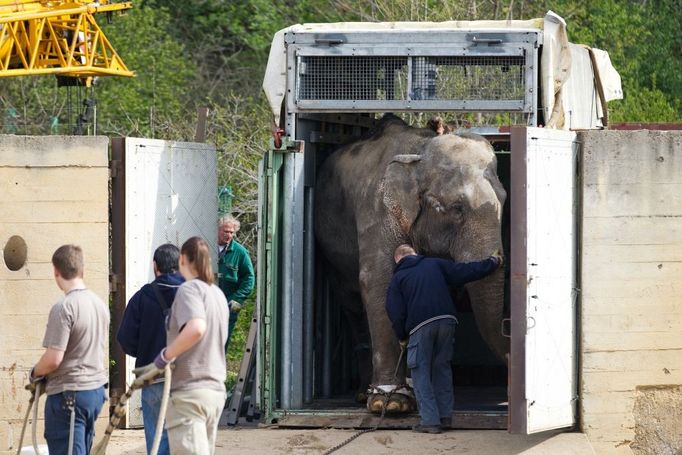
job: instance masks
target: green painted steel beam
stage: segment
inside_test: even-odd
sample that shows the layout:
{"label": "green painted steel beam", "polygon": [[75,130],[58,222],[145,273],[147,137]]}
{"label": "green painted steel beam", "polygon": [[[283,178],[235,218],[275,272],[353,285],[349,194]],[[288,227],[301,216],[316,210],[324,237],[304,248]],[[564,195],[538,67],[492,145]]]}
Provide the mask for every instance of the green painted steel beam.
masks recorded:
{"label": "green painted steel beam", "polygon": [[261,409],[267,422],[273,412],[277,401],[278,381],[278,360],[279,304],[279,276],[280,232],[279,225],[281,217],[282,197],[280,184],[283,159],[282,153],[271,144],[271,149],[264,155],[263,175],[259,178],[263,179],[263,205],[262,209],[263,219],[260,234],[265,236],[259,256],[259,263],[263,265],[260,273],[264,273],[265,279],[261,281],[262,289],[258,290],[262,299],[260,303],[261,315],[259,370],[261,374],[260,382],[261,392]]}

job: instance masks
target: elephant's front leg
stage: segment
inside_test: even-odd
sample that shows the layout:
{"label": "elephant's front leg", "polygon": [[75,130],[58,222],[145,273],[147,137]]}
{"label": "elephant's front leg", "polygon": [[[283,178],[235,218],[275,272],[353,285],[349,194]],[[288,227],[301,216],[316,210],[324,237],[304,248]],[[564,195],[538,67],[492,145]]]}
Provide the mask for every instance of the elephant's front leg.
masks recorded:
{"label": "elephant's front leg", "polygon": [[[385,402],[387,412],[410,412],[415,410],[414,396],[404,387],[405,381],[405,358],[401,359],[399,344],[385,309],[386,292],[392,275],[392,257],[375,256],[360,263],[360,285],[363,301],[365,306],[372,343],[372,353],[373,365],[372,384],[374,391],[370,390],[367,401],[368,409],[372,412],[381,412]],[[388,400],[386,398],[389,392],[393,392]]]}

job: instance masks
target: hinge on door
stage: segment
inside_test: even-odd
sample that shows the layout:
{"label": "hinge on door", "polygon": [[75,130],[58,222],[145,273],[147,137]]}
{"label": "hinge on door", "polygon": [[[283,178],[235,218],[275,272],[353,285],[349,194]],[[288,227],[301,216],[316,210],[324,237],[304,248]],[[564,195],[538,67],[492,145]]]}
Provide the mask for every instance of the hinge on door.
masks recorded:
{"label": "hinge on door", "polygon": [[511,337],[511,328],[510,324],[511,320],[510,318],[505,318],[501,320],[501,332],[502,336],[509,338]]}
{"label": "hinge on door", "polygon": [[109,163],[109,179],[113,179],[117,177],[121,168],[121,161],[119,160],[111,160]]}
{"label": "hinge on door", "polygon": [[119,275],[111,273],[109,276],[109,282],[110,292],[116,292],[118,291],[118,287],[121,282]]}
{"label": "hinge on door", "polygon": [[300,140],[294,140],[286,136],[282,138],[281,147],[276,147],[272,138],[270,141],[270,149],[276,152],[285,153],[303,153],[304,149],[304,141]]}

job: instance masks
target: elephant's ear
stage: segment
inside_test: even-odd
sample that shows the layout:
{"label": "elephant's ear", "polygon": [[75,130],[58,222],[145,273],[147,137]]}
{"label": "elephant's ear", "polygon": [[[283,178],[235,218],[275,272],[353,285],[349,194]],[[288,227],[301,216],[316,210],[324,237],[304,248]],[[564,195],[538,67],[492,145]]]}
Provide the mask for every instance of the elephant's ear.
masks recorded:
{"label": "elephant's ear", "polygon": [[402,232],[407,234],[419,213],[420,205],[417,176],[417,164],[421,159],[420,155],[412,154],[396,155],[389,164],[386,170],[383,181],[383,202],[389,213],[399,225]]}

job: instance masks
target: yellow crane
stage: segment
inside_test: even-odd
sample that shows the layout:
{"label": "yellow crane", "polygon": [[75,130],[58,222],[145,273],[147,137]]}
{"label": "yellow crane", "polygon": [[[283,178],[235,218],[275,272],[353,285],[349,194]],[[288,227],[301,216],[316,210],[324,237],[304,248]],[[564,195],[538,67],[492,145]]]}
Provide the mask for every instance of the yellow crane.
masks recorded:
{"label": "yellow crane", "polygon": [[121,59],[95,20],[94,15],[98,13],[109,13],[132,8],[132,2],[113,3],[108,0],[91,1],[77,0],[0,0],[0,77],[50,74],[77,78],[89,86],[93,76],[134,76]]}

